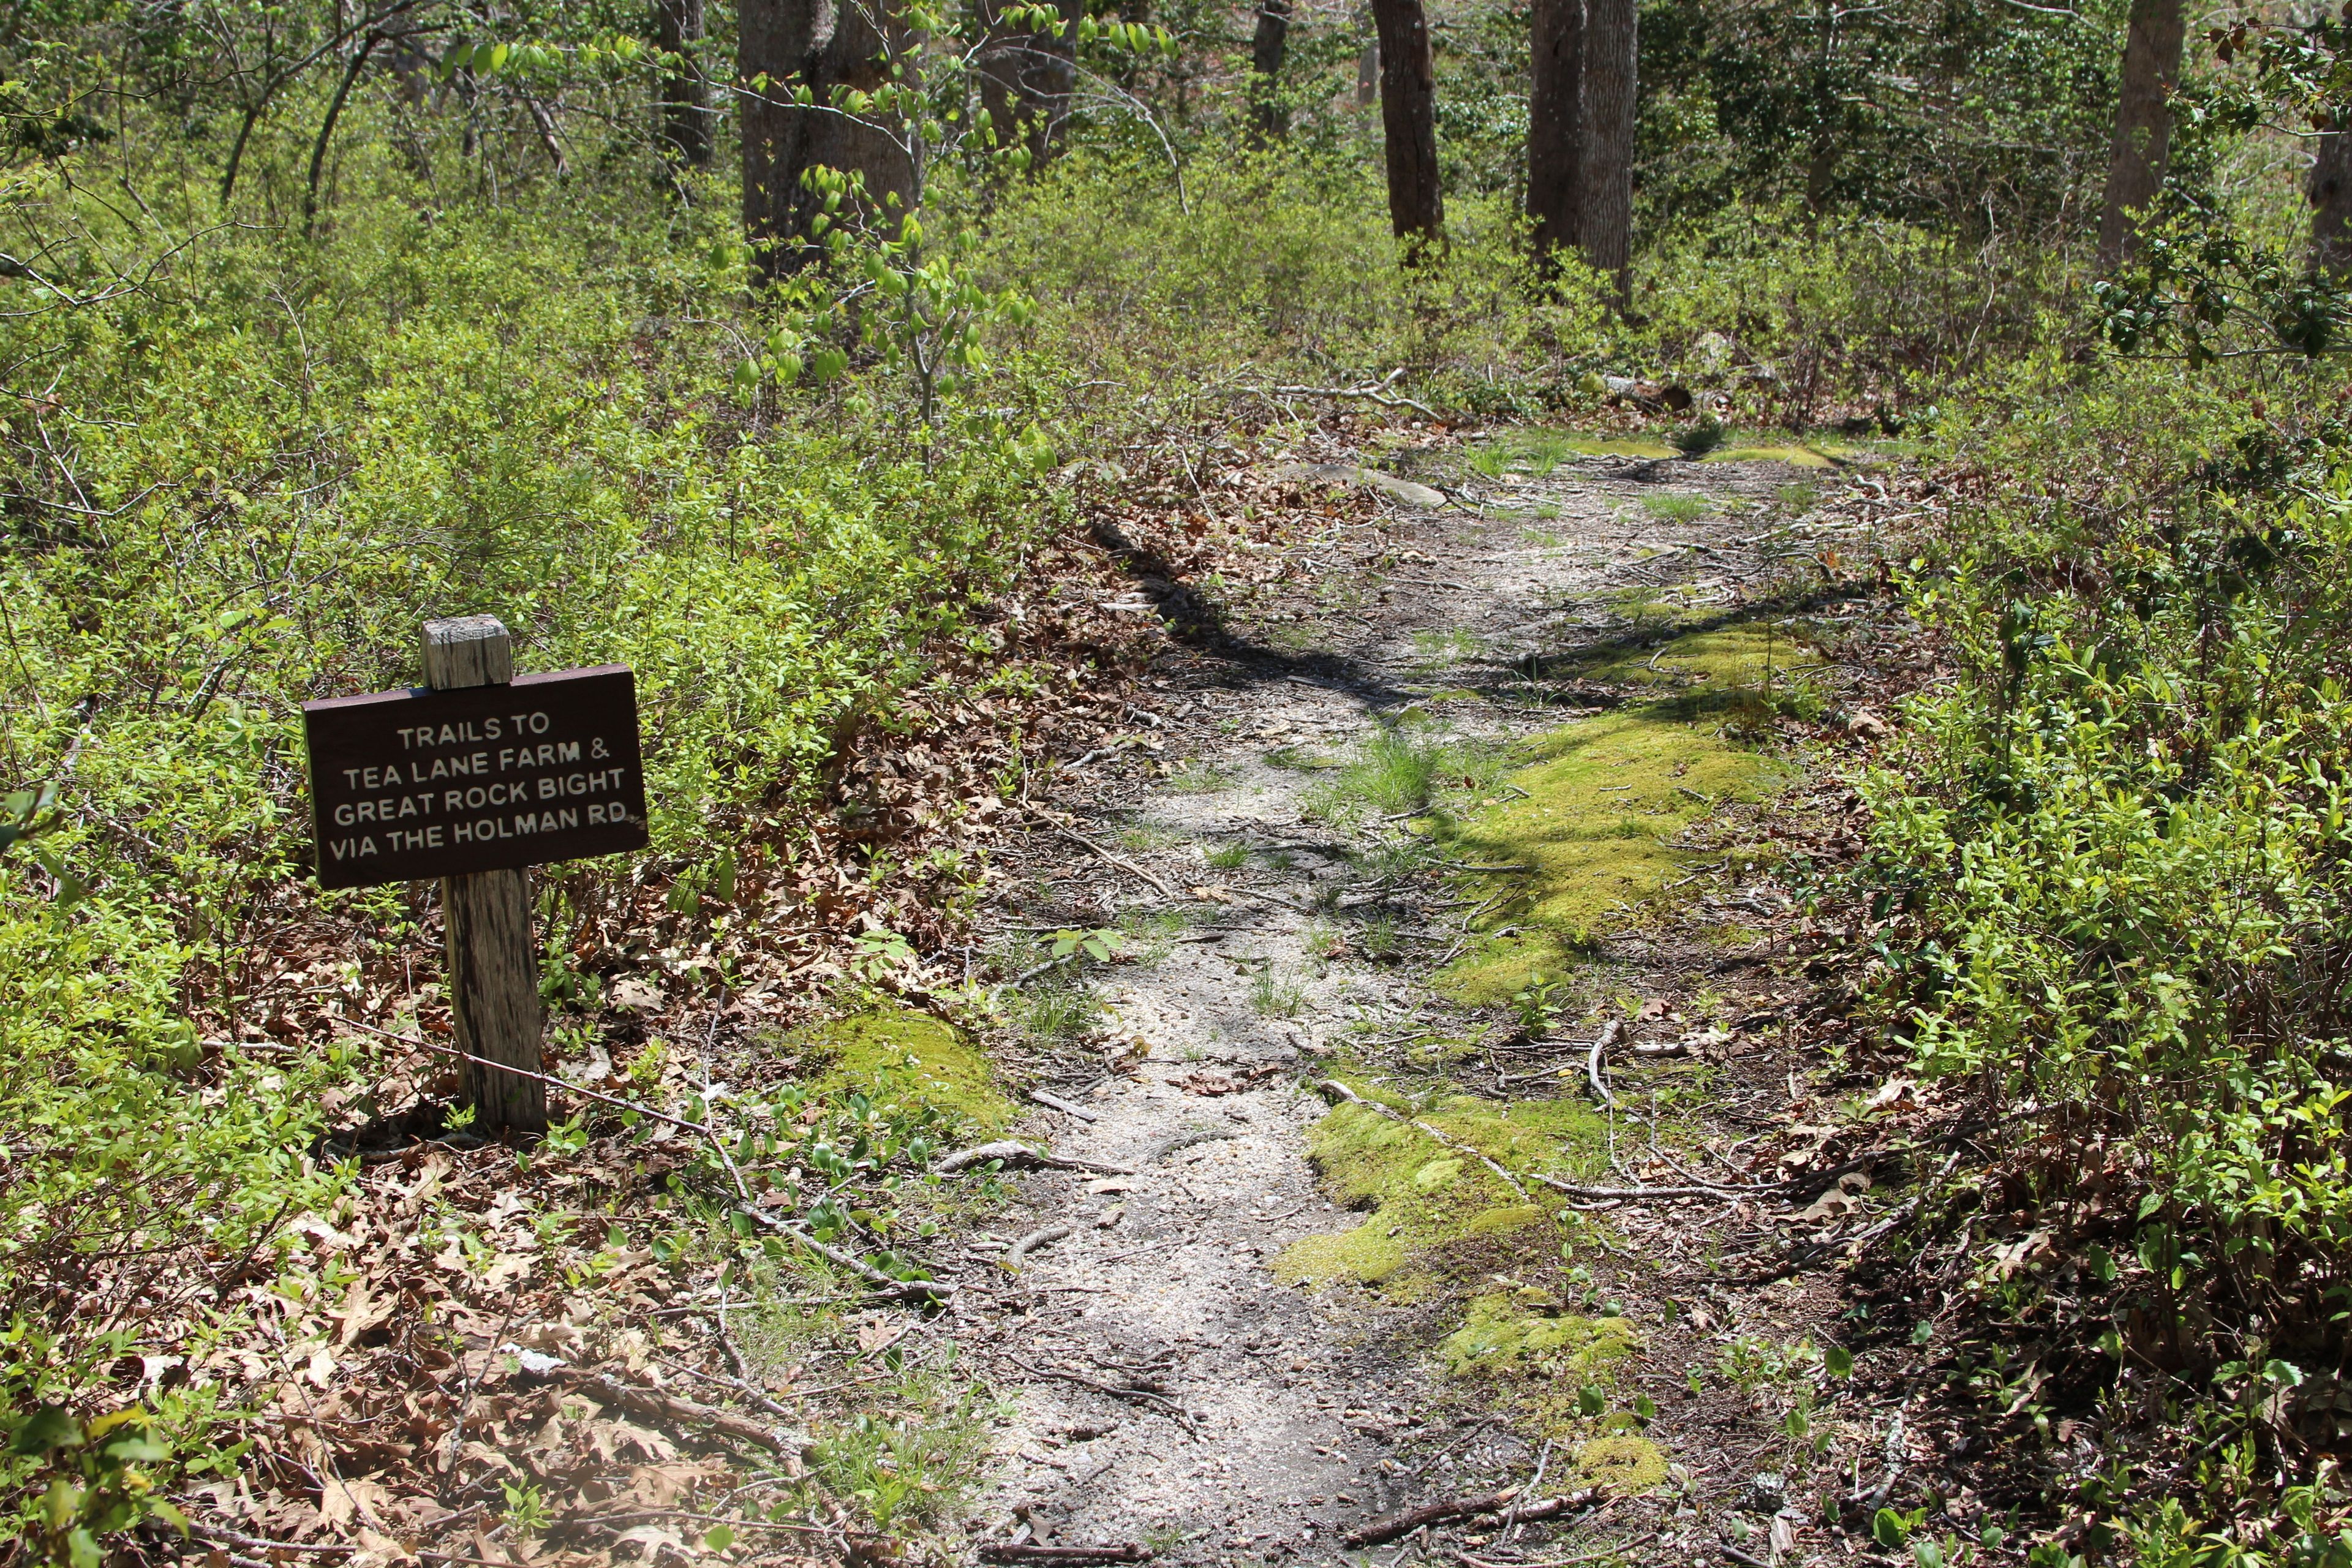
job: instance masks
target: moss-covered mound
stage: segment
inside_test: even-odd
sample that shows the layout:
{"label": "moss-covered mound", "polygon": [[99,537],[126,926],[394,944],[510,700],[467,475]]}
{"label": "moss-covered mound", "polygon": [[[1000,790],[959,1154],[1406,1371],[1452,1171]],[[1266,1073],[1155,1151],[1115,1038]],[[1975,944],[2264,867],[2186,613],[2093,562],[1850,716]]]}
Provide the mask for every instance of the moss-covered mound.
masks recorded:
{"label": "moss-covered mound", "polygon": [[1483,1295],[1472,1301],[1464,1324],[1443,1342],[1439,1352],[1450,1374],[1459,1377],[1497,1378],[1520,1376],[1580,1385],[1612,1382],[1615,1368],[1632,1357],[1639,1346],[1631,1323],[1620,1317],[1590,1317],[1564,1312],[1542,1291],[1520,1290]]}
{"label": "moss-covered mound", "polygon": [[1018,1108],[997,1089],[990,1060],[950,1026],[928,1014],[899,1008],[880,1008],[812,1027],[798,1041],[824,1068],[814,1089],[819,1092],[856,1092],[909,1100],[929,1106],[961,1131],[976,1135],[998,1134],[1013,1121]]}
{"label": "moss-covered mound", "polygon": [[1648,1438],[1631,1433],[1619,1433],[1591,1439],[1577,1449],[1577,1470],[1587,1483],[1600,1486],[1621,1497],[1649,1490],[1665,1481],[1669,1470],[1664,1452]]}
{"label": "moss-covered mound", "polygon": [[[1558,730],[1533,745],[1531,761],[1504,781],[1525,795],[1437,829],[1451,856],[1472,864],[1524,867],[1524,871],[1485,874],[1512,879],[1517,895],[1490,919],[1519,928],[1511,939],[1481,944],[1449,971],[1442,983],[1466,1003],[1505,1001],[1533,978],[1567,963],[1603,931],[1687,871],[1696,858],[1673,841],[1725,799],[1756,799],[1785,775],[1779,763],[1731,742],[1706,714],[1687,716],[1664,704],[1604,715]],[[1694,664],[1720,663],[1731,671],[1745,668],[1749,650],[1728,633],[1711,633],[1676,640]]]}
{"label": "moss-covered mound", "polygon": [[[1370,1215],[1352,1230],[1303,1238],[1277,1259],[1277,1275],[1293,1282],[1320,1286],[1344,1282],[1385,1287],[1392,1296],[1413,1296],[1432,1281],[1429,1269],[1409,1267],[1456,1242],[1549,1227],[1557,1202],[1537,1188],[1534,1201],[1514,1191],[1481,1162],[1417,1127],[1360,1105],[1342,1102],[1318,1122],[1309,1136],[1309,1152],[1335,1202]],[[1534,1100],[1502,1108],[1467,1095],[1452,1095],[1421,1107],[1373,1083],[1352,1082],[1350,1087],[1515,1172],[1582,1170],[1596,1158],[1605,1131],[1597,1114],[1579,1100]],[[1548,1233],[1537,1244],[1550,1251]]]}

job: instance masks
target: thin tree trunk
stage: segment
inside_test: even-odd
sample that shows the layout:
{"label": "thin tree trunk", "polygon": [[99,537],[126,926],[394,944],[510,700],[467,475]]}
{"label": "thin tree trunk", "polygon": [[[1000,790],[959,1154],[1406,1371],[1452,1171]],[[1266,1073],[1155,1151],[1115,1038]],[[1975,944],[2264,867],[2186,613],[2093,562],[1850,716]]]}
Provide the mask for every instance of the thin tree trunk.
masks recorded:
{"label": "thin tree trunk", "polygon": [[[1084,13],[1084,0],[1061,0],[1065,25],[1061,32],[1007,32],[994,35],[975,63],[982,101],[1001,146],[1025,143],[1034,170],[1057,150],[1075,81],[1075,47],[1077,21]],[[995,6],[983,9],[982,23],[993,33]]]}
{"label": "thin tree trunk", "polygon": [[352,56],[331,99],[311,151],[303,205],[303,230],[306,240],[312,236],[326,153],[335,128],[352,89],[381,37],[371,33]]}
{"label": "thin tree trunk", "polygon": [[[740,0],[738,67],[746,87],[741,113],[743,227],[765,273],[772,277],[797,271],[823,254],[812,236],[811,220],[824,204],[803,182],[809,170],[821,167],[862,176],[867,198],[859,216],[875,227],[893,233],[918,199],[918,173],[898,121],[852,117],[830,107],[839,88],[873,91],[890,82],[888,53],[912,60],[902,26],[894,16],[867,10],[869,0]],[[803,108],[792,100],[805,88],[816,105]]]}
{"label": "thin tree trunk", "polygon": [[2099,258],[2103,268],[2114,268],[2136,249],[2135,215],[2145,211],[2156,198],[2165,175],[2172,119],[2168,99],[2179,78],[2185,31],[2180,0],[2133,0],[2126,37],[2120,92],[2099,235]]}
{"label": "thin tree trunk", "polygon": [[1588,0],[1583,37],[1584,68],[1581,109],[1584,125],[1578,240],[1592,267],[1613,279],[1620,308],[1629,304],[1632,209],[1631,180],[1637,87],[1638,45],[1636,0]]}
{"label": "thin tree trunk", "polygon": [[698,52],[706,36],[706,0],[654,0],[653,19],[656,44],[673,63],[665,64],[659,80],[656,110],[658,145],[666,163],[697,169],[709,164],[713,150],[712,114]]}
{"label": "thin tree trunk", "polygon": [[1255,119],[1260,132],[1270,138],[1287,134],[1287,114],[1280,100],[1281,76],[1285,61],[1291,8],[1290,0],[1259,0],[1253,40],[1253,89],[1255,99]]}
{"label": "thin tree trunk", "polygon": [[1377,37],[1367,42],[1359,53],[1355,100],[1359,108],[1370,107],[1378,101],[1380,73],[1380,55]]}
{"label": "thin tree trunk", "polygon": [[2352,273],[2352,130],[2334,130],[2320,135],[2307,191],[2314,207],[2311,234],[2311,263],[2314,269],[2339,279]]}
{"label": "thin tree trunk", "polygon": [[1805,198],[1810,228],[1829,208],[1837,165],[1844,113],[1836,71],[1841,16],[1837,0],[1821,0],[1815,17],[1820,39],[1811,87],[1811,121],[1806,166]]}
{"label": "thin tree trunk", "polygon": [[1381,61],[1381,91],[1389,200],[1393,233],[1410,241],[1409,256],[1444,239],[1444,216],[1435,138],[1433,58],[1423,0],[1372,0]]}
{"label": "thin tree trunk", "polygon": [[1526,206],[1534,226],[1533,246],[1539,268],[1549,276],[1560,251],[1577,246],[1581,212],[1582,110],[1585,0],[1533,0],[1530,24],[1532,47]]}

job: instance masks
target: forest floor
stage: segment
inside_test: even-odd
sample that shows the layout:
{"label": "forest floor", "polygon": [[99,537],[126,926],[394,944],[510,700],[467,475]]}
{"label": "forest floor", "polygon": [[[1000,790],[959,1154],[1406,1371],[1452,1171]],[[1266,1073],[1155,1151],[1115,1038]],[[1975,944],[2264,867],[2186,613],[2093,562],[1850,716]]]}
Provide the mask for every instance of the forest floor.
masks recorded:
{"label": "forest floor", "polygon": [[[970,1364],[1008,1399],[972,1531],[996,1546],[1135,1545],[1188,1563],[1333,1559],[1370,1534],[1509,1562],[1615,1549],[1635,1560],[1791,1561],[1864,1548],[1840,1522],[1905,1456],[1882,1411],[1828,1409],[1849,1304],[1829,1263],[1874,1220],[1864,1119],[1821,1083],[1847,959],[1793,910],[1789,873],[1853,853],[1853,802],[1838,777],[1884,724],[1870,710],[1913,637],[1865,570],[1889,504],[1883,485],[1771,461],[1691,462],[1591,453],[1483,472],[1444,451],[1387,457],[1434,489],[1368,477],[1338,450],[1282,474],[1375,487],[1381,514],[1287,546],[1268,586],[1152,666],[1167,774],[1036,800],[1049,822],[1007,847],[995,935],[1125,921],[1129,961],[1094,970],[1109,1028],[1037,1064],[1046,1096],[1018,1131],[1118,1173],[1045,1173],[970,1238],[959,1336]],[[1418,1505],[1517,1487],[1519,1505],[1564,1497],[1539,1525],[1478,1510],[1412,1534],[1376,1521]],[[1165,605],[1172,585],[1145,570],[1142,593]]]}
{"label": "forest floor", "polygon": [[[358,1164],[334,1205],[289,1222],[280,1256],[221,1275],[238,1315],[120,1363],[143,1379],[215,1378],[251,1452],[179,1496],[234,1568],[317,1551],[351,1563],[893,1560],[1223,1563],[1455,1553],[1470,1567],[1559,1558],[1794,1563],[1867,1552],[1877,1510],[1930,1494],[1950,1523],[1972,1519],[1968,1435],[1924,1405],[1909,1347],[1921,1282],[1852,1275],[1901,1217],[1915,1093],[1858,1047],[1866,924],[1835,890],[1864,826],[1848,777],[1888,731],[1889,700],[1937,668],[1875,559],[1923,502],[1910,480],[1772,460],[1693,461],[1502,434],[1404,447],[1338,426],[1290,450],[1085,478],[1093,541],[1066,538],[1000,615],[1006,653],[1035,674],[1016,696],[942,688],[928,731],[863,734],[824,804],[750,865],[727,901],[632,886],[556,1068],[593,1107],[531,1147],[443,1126],[437,1020],[394,942],[342,992],[288,961],[269,1026],[344,1045],[366,1082],[320,1152]],[[1034,1173],[940,1159],[944,1139],[1026,1139],[1074,1166]],[[899,1285],[846,1246],[931,1282]],[[288,1050],[255,1022],[240,1049]]]}

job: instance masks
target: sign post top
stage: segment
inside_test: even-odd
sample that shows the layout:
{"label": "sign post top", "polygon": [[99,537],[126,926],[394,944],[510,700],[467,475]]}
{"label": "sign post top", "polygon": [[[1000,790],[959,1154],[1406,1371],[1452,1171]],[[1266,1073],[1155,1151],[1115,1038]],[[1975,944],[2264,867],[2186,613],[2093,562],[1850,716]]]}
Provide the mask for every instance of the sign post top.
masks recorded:
{"label": "sign post top", "polygon": [[511,641],[507,628],[496,616],[482,615],[426,621],[422,631],[422,662],[426,685],[437,690],[509,683],[512,679]]}

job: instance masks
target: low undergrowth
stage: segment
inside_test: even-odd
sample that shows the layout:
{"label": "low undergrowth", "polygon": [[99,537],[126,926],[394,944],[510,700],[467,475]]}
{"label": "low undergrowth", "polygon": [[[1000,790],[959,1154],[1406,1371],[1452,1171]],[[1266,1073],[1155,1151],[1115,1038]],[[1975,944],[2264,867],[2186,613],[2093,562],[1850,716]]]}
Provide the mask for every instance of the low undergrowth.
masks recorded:
{"label": "low undergrowth", "polygon": [[[2334,1479],[2342,1437],[2352,1220],[2347,994],[2352,680],[2352,443],[2330,415],[2277,413],[2221,374],[2192,384],[2126,364],[2005,403],[1960,471],[1945,556],[1916,579],[1914,602],[1961,663],[1959,681],[1910,704],[1908,745],[1866,785],[1876,817],[1864,879],[1885,1027],[1949,1136],[1980,1154],[1980,1168],[1927,1194],[1927,1220],[1907,1250],[1868,1270],[1888,1323],[1888,1373],[1909,1359],[1997,1443],[1975,1484],[1991,1500],[2070,1521],[2034,1559],[2179,1564],[2336,1562],[2347,1500]],[[1891,1337],[1916,1323],[1916,1358]]]}

